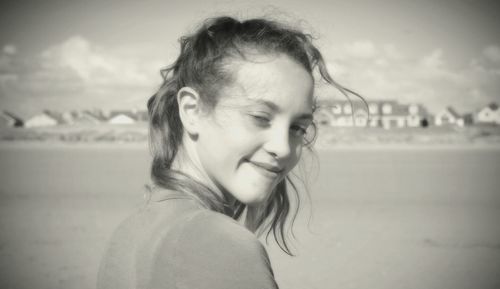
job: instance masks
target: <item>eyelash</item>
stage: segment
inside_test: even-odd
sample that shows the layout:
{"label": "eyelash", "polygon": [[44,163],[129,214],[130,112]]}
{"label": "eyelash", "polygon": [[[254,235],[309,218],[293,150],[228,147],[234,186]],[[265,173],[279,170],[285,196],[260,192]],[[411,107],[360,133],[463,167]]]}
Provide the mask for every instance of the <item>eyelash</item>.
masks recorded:
{"label": "eyelash", "polygon": [[296,131],[298,136],[304,136],[306,134],[307,130],[307,128],[304,128],[300,126],[296,125],[291,128],[295,127]]}
{"label": "eyelash", "polygon": [[[261,127],[267,127],[269,126],[270,120],[269,118],[265,116],[257,115],[250,114],[250,115],[256,124]],[[294,125],[291,127],[294,131],[296,136],[300,136],[301,137],[305,135],[307,131],[307,128],[304,128],[298,125]]]}
{"label": "eyelash", "polygon": [[268,127],[270,122],[270,120],[269,118],[265,116],[259,115],[250,114],[250,115],[255,123],[259,126],[262,127]]}

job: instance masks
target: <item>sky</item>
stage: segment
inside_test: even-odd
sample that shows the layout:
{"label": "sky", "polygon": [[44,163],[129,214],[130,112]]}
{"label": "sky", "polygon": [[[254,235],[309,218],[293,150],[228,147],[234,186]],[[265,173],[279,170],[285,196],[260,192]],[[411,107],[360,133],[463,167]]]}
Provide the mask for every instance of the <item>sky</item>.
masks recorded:
{"label": "sky", "polygon": [[[17,1],[7,0],[0,3],[0,109],[23,115],[33,114],[44,109],[63,111],[74,109],[145,109],[146,101],[157,89],[161,80],[159,71],[175,59],[179,51],[178,38],[194,30],[205,18],[228,14],[239,18],[270,17],[294,25],[313,35],[328,64],[328,68],[337,81],[361,94],[368,100],[392,99],[404,103],[421,103],[434,113],[452,105],[459,113],[473,112],[492,102],[500,102],[500,4],[489,0],[399,0],[361,0],[341,1],[305,0],[251,1],[215,0],[152,1],[112,0],[93,1],[53,0],[39,1],[35,0]],[[317,90],[321,97],[338,99],[339,95],[333,88]]]}

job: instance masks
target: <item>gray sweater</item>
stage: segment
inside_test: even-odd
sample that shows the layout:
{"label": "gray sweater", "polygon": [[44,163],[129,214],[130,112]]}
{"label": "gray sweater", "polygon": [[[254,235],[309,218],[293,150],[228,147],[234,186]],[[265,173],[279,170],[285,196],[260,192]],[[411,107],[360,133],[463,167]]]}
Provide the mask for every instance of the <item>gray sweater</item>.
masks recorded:
{"label": "gray sweater", "polygon": [[148,202],[146,206],[124,221],[113,234],[106,250],[99,269],[97,289],[104,289],[222,289],[258,289],[279,288],[276,284],[266,250],[253,233],[226,215],[203,208],[194,200],[183,198]]}

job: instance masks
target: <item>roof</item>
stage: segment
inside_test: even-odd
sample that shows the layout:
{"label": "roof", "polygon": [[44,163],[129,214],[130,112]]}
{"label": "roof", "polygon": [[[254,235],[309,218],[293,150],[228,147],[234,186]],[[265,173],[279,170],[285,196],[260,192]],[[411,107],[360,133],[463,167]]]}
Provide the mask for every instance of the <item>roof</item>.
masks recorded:
{"label": "roof", "polygon": [[497,110],[498,108],[498,104],[494,102],[491,103],[487,106],[492,110]]}
{"label": "roof", "polygon": [[49,110],[44,110],[42,113],[52,118],[58,122],[56,123],[65,123],[65,121],[61,113],[55,111]]}
{"label": "roof", "polygon": [[101,121],[105,121],[106,119],[106,118],[102,112],[103,111],[97,110],[85,110],[80,113],[83,115],[87,115],[96,119],[97,120]]}
{"label": "roof", "polygon": [[449,106],[444,109],[449,112],[451,113],[449,114],[451,114],[455,117],[457,118],[461,116],[460,115],[453,107]]}
{"label": "roof", "polygon": [[137,118],[135,114],[131,111],[125,110],[113,110],[115,111],[110,111],[110,113],[108,119],[109,120],[119,115],[124,115],[134,120],[137,120]]}
{"label": "roof", "polygon": [[418,115],[425,117],[428,117],[430,114],[426,107],[423,105],[419,103],[413,103],[407,106],[409,107],[413,105],[417,107],[418,107]]}
{"label": "roof", "polygon": [[[398,115],[400,116],[403,115],[407,115],[409,114],[408,109],[409,105],[404,105],[397,103],[389,103],[393,105],[392,108],[392,113],[391,111],[390,115]],[[383,103],[382,105],[384,105]]]}
{"label": "roof", "polygon": [[2,115],[6,116],[11,119],[15,121],[15,123],[21,123],[23,122],[21,118],[15,114],[9,111],[4,110],[2,113]]}
{"label": "roof", "polygon": [[[360,110],[369,111],[369,106],[375,104],[382,110],[382,106],[387,104],[391,105],[392,109],[391,113],[388,115],[397,116],[404,116],[408,115],[408,109],[410,105],[398,103],[396,100],[377,100],[364,102],[359,100],[349,102],[348,100],[344,100],[340,101],[321,101],[318,106],[318,109],[323,109],[321,110],[337,107],[342,107],[346,105],[352,105],[353,111],[356,112]],[[420,104],[416,104],[419,108],[419,115],[427,115],[427,111],[424,106]],[[340,115],[351,115],[351,113],[345,113],[342,109]],[[380,111],[378,114],[382,114]]]}

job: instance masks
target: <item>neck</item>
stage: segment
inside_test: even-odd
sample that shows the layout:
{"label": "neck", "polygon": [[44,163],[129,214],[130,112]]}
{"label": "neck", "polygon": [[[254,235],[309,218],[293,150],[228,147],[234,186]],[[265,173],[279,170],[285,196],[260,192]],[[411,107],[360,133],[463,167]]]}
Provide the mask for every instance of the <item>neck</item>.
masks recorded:
{"label": "neck", "polygon": [[210,177],[205,171],[202,166],[200,161],[195,147],[193,143],[189,138],[190,137],[185,137],[183,141],[183,145],[179,147],[179,149],[171,167],[172,169],[183,173],[187,175],[196,181],[206,186],[222,199],[226,201],[224,202],[232,208],[234,208],[236,201],[229,192],[224,192],[214,183]]}
{"label": "neck", "polygon": [[262,220],[263,211],[264,207],[255,205],[253,206],[247,206],[244,225],[247,229],[256,234],[259,235],[260,232],[257,232],[257,231]]}

